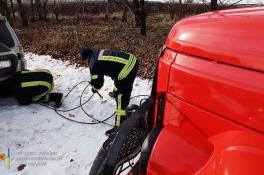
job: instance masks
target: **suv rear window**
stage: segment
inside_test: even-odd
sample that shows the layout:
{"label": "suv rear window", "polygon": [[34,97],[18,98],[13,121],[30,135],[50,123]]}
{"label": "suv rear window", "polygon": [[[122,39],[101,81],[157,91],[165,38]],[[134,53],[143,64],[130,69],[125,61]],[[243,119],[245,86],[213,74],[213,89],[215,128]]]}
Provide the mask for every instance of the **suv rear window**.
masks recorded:
{"label": "suv rear window", "polygon": [[0,42],[3,43],[9,47],[14,47],[15,43],[14,42],[12,36],[10,32],[5,24],[5,22],[1,21],[0,22]]}

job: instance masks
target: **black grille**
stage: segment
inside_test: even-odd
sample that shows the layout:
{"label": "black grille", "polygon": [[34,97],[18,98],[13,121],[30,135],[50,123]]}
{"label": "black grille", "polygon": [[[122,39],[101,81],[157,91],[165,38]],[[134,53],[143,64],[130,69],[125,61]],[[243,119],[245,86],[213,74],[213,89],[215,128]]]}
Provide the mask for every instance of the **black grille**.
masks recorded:
{"label": "black grille", "polygon": [[136,127],[132,129],[126,137],[125,142],[124,142],[118,155],[118,159],[117,159],[119,163],[117,164],[119,164],[126,160],[126,159],[130,159],[134,157],[140,150],[143,143],[148,133],[148,129],[145,124],[145,127]]}

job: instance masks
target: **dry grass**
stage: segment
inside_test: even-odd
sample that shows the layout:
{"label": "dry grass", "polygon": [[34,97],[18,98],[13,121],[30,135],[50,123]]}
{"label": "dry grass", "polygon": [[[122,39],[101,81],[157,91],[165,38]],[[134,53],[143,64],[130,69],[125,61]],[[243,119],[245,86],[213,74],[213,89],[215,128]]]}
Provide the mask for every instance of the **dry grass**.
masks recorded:
{"label": "dry grass", "polygon": [[[143,78],[151,78],[153,74],[159,49],[163,44],[168,33],[175,22],[170,19],[169,15],[153,15],[148,17],[147,22],[147,36],[141,36],[139,30],[134,28],[131,23],[121,23],[120,15],[115,13],[113,18],[106,20],[101,15],[83,19],[78,21],[72,18],[67,18],[58,23],[53,20],[46,22],[40,22],[32,23],[28,28],[15,28],[18,36],[21,41],[25,51],[34,53],[52,55],[55,59],[67,60],[78,65],[84,65],[79,58],[79,50],[84,47],[89,47],[98,49],[103,48],[108,49],[119,50],[132,53],[140,59],[140,66],[139,75]],[[133,22],[133,17],[129,19]]]}

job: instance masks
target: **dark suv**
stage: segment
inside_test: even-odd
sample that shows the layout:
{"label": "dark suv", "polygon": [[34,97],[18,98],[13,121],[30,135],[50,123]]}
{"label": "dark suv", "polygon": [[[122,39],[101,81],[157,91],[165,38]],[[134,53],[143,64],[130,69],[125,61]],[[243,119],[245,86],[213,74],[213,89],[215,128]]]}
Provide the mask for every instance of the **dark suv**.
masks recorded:
{"label": "dark suv", "polygon": [[14,31],[11,27],[4,16],[0,16],[0,85],[2,85],[6,79],[8,79],[14,72],[24,70],[26,65],[26,62],[25,62],[23,49]]}

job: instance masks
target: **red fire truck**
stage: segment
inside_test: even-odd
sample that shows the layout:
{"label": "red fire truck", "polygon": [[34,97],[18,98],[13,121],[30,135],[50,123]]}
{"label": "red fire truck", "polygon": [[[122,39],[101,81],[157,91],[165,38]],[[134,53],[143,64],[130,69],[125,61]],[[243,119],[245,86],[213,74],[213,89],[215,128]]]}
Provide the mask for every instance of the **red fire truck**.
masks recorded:
{"label": "red fire truck", "polygon": [[264,8],[246,8],[211,12],[187,18],[177,23],[172,29],[168,36],[158,62],[151,95],[132,115],[120,128],[116,134],[105,142],[96,159],[101,164],[92,166],[90,174],[119,174],[121,166],[124,170],[124,163],[140,154],[133,165],[129,164],[130,170],[127,174],[169,175],[264,175],[264,31]]}

